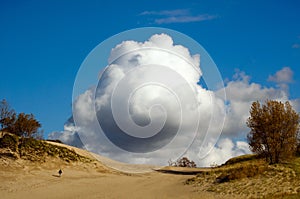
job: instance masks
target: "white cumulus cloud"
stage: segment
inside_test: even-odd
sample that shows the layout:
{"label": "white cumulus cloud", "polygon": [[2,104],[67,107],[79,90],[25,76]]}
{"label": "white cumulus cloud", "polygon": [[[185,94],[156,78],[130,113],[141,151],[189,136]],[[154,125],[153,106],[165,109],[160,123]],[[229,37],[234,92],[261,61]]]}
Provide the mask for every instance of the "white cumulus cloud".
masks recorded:
{"label": "white cumulus cloud", "polygon": [[268,79],[270,81],[272,81],[278,83],[289,83],[293,81],[293,71],[289,68],[291,67],[283,67],[281,70],[277,71],[274,75],[270,75]]}
{"label": "white cumulus cloud", "polygon": [[275,82],[277,85],[279,87],[286,92],[288,92],[289,88],[289,83],[293,82],[293,71],[289,68],[291,67],[283,67],[281,70],[277,71],[274,75],[270,75],[268,79],[268,81]]}
{"label": "white cumulus cloud", "polygon": [[[202,74],[199,54],[192,55],[187,48],[181,45],[175,45],[172,38],[166,34],[154,35],[144,42],[124,41],[112,49],[106,69],[102,73],[98,83],[80,95],[73,103],[73,115],[75,123],[71,120],[66,124],[63,132],[54,132],[48,136],[52,139],[59,139],[68,144],[74,145],[81,145],[78,141],[78,134],[86,149],[117,160],[133,163],[141,163],[165,165],[170,159],[174,160],[180,156],[185,155],[197,162],[198,166],[208,166],[213,163],[221,164],[233,156],[249,153],[248,144],[244,141],[249,129],[246,126],[246,121],[249,116],[249,109],[252,102],[257,100],[262,101],[269,99],[286,100],[288,96],[286,91],[279,88],[268,88],[250,81],[250,77],[242,72],[237,72],[231,81],[227,81],[225,88],[227,95],[227,100],[221,94],[222,90],[214,91],[203,88],[198,82]],[[125,136],[126,143],[118,133],[120,129],[135,137],[145,138],[153,136],[157,132],[162,131],[168,135],[174,135],[171,140],[163,136],[154,142],[144,143],[136,143]],[[282,72],[278,72],[271,78],[287,82],[291,78],[283,77],[282,73],[291,73],[286,69]],[[142,153],[129,153],[123,150],[126,146],[130,150],[146,150]],[[120,147],[116,147],[113,141],[120,142]],[[295,106],[299,104],[299,100],[293,100]],[[148,151],[152,148],[158,147],[157,151]],[[221,140],[218,138],[222,130]]]}

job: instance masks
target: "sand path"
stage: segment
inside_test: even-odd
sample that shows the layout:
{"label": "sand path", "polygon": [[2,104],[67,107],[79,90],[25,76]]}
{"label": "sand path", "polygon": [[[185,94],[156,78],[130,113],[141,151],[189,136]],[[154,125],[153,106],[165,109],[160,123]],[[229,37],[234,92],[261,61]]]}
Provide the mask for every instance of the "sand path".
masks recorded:
{"label": "sand path", "polygon": [[30,170],[26,167],[16,171],[8,171],[0,173],[0,194],[1,198],[5,199],[32,198],[30,199],[53,198],[57,199],[62,198],[66,199],[109,198],[109,199],[114,198],[224,198],[207,192],[203,192],[199,193],[195,187],[183,184],[185,180],[192,176],[182,175],[167,174],[155,172],[143,174],[130,174],[132,175],[102,173],[78,168],[65,168],[62,177],[57,177],[56,170],[34,169]]}

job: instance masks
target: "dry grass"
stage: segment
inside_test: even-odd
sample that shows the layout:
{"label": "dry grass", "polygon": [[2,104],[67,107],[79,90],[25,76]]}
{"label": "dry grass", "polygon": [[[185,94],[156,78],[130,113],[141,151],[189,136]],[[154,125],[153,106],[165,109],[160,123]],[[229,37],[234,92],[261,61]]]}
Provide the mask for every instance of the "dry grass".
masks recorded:
{"label": "dry grass", "polygon": [[187,184],[192,184],[198,186],[200,191],[209,191],[218,193],[224,195],[233,195],[242,198],[299,198],[300,190],[300,158],[297,158],[287,163],[272,165],[268,165],[263,159],[259,159],[255,156],[251,157],[252,156],[244,156],[235,158],[218,168],[214,168],[207,172],[200,173],[196,176],[186,181]]}
{"label": "dry grass", "polygon": [[82,162],[91,162],[92,160],[84,156],[79,155],[73,150],[68,149],[65,147],[54,145],[41,140],[37,140],[32,138],[19,138],[18,136],[11,134],[6,134],[0,138],[0,156],[19,158],[26,160],[35,161],[45,162],[46,158],[51,157],[58,158],[64,161],[69,162],[79,161]]}

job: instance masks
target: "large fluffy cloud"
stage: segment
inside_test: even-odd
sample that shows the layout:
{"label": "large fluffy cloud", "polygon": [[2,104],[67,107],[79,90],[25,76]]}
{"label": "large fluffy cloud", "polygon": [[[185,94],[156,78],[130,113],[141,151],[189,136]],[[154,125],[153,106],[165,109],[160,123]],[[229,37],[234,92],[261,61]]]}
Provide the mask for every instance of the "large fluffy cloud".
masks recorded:
{"label": "large fluffy cloud", "polygon": [[[267,88],[255,83],[251,83],[249,76],[242,72],[237,72],[231,81],[227,81],[225,89],[227,94],[227,100],[221,95],[222,90],[214,91],[203,88],[198,82],[202,75],[200,68],[200,55],[191,55],[186,47],[179,45],[174,45],[172,38],[164,34],[154,35],[146,42],[125,41],[115,47],[111,52],[106,69],[101,74],[98,85],[95,85],[80,95],[73,103],[73,115],[76,125],[71,120],[66,124],[63,132],[49,134],[50,139],[59,139],[68,144],[80,146],[81,142],[77,142],[79,134],[85,148],[92,151],[124,162],[137,163],[157,164],[164,165],[170,159],[174,160],[182,155],[187,155],[201,166],[208,166],[213,163],[221,164],[229,158],[233,156],[250,153],[247,143],[243,141],[248,130],[245,124],[249,114],[249,108],[252,102],[257,100],[262,101],[269,99],[288,100],[287,92],[279,87],[275,88]],[[119,135],[118,131],[123,131],[135,137],[146,138],[153,136],[158,132],[164,132],[165,136],[161,136],[148,143],[138,142]],[[286,78],[277,73],[272,78]],[[295,105],[299,104],[297,100],[293,100]],[[129,154],[124,148],[132,152]],[[227,116],[223,127],[225,115]],[[219,142],[215,145],[218,138]],[[221,130],[222,134],[219,140]]]}

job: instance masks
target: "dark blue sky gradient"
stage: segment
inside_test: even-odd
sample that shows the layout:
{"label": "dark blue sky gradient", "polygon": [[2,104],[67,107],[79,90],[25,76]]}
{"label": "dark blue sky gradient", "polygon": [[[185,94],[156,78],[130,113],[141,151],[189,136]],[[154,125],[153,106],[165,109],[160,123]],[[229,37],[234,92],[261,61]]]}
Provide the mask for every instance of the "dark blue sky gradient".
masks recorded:
{"label": "dark blue sky gradient", "polygon": [[[249,1],[244,0],[204,1],[199,0],[191,1],[146,0],[132,1],[61,1],[57,0],[47,1],[29,0],[25,1],[9,0],[0,2],[0,75],[0,99],[6,98],[17,112],[33,113],[42,124],[46,135],[51,132],[62,130],[64,123],[71,114],[72,91],[73,83],[80,65],[89,52],[102,41],[115,34],[129,29],[148,26],[157,26],[173,29],[188,35],[200,43],[209,53],[217,65],[224,79],[231,78],[236,68],[244,71],[252,77],[252,81],[268,86],[276,86],[266,81],[269,75],[288,65],[294,72],[294,81],[290,86],[291,98],[299,98],[300,76],[300,48],[291,48],[295,44],[300,45],[300,1]],[[154,19],[163,16],[145,15],[139,15],[145,11],[175,10],[176,9],[187,9],[193,17],[202,14],[215,15],[215,19],[204,21],[185,23],[155,24]]]}

